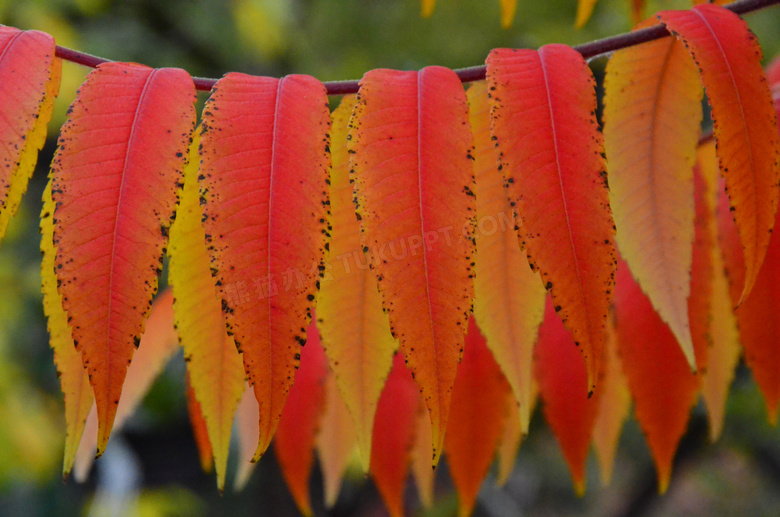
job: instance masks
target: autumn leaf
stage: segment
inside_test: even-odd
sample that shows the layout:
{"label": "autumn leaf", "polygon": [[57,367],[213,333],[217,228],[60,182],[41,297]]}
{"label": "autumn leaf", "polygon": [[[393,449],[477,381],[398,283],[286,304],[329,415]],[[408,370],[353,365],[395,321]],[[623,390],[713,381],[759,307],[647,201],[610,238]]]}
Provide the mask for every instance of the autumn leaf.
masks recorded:
{"label": "autumn leaf", "polygon": [[[4,236],[10,219],[16,212],[36,164],[38,152],[45,142],[47,125],[51,117],[54,101],[59,91],[62,63],[54,54],[55,48],[54,39],[48,34],[37,31],[21,31],[12,27],[1,26],[0,31],[0,97],[4,102],[0,103],[0,149],[0,240]],[[66,471],[68,460],[70,453],[66,453]]]}
{"label": "autumn leaf", "polygon": [[392,357],[399,345],[391,334],[388,316],[384,313],[375,275],[369,270],[368,258],[364,254],[360,238],[360,224],[355,214],[352,185],[350,181],[347,147],[347,124],[357,99],[353,96],[346,96],[332,115],[331,149],[332,153],[331,186],[332,237],[329,260],[317,302],[318,327],[322,335],[322,341],[341,394],[353,419],[357,433],[363,470],[367,472],[369,467],[372,431],[376,406],[386,379],[392,366]]}
{"label": "autumn leaf", "polygon": [[761,50],[755,38],[744,21],[731,11],[713,4],[702,4],[686,11],[665,11],[658,13],[658,17],[686,46],[700,69],[701,80],[706,89],[711,108],[720,169],[725,178],[732,212],[736,223],[745,259],[746,270],[744,282],[738,302],[744,301],[753,287],[768,247],[780,196],[780,139],[771,92],[760,63]]}
{"label": "autumn leaf", "polygon": [[[469,516],[474,508],[481,484],[489,469],[500,441],[507,417],[506,400],[512,398],[511,389],[498,364],[487,346],[485,339],[472,316],[469,323],[463,359],[459,367],[453,390],[453,399],[450,421],[445,439],[445,447],[450,473],[459,496],[458,515]],[[576,361],[581,362],[575,351]]]}
{"label": "autumn leaf", "polygon": [[452,389],[473,297],[473,221],[474,211],[473,141],[469,126],[467,99],[460,81],[451,70],[441,67],[428,67],[419,72],[372,70],[362,78],[358,102],[353,111],[348,147],[364,247],[370,254],[394,336],[398,338],[409,369],[420,388],[432,420],[433,464],[438,462],[447,423]]}
{"label": "autumn leaf", "polygon": [[57,289],[57,280],[55,274],[55,250],[52,243],[53,231],[52,220],[54,207],[51,197],[51,183],[44,189],[40,228],[41,232],[41,272],[44,312],[47,318],[47,326],[50,336],[50,345],[53,350],[54,358],[64,398],[66,431],[63,466],[63,475],[66,479],[71,472],[86,420],[94,401],[93,391],[90,385],[88,375],[82,364],[81,356],[75,348],[67,315],[62,307],[62,299]]}
{"label": "autumn leaf", "polygon": [[[172,292],[168,288],[157,296],[151,308],[139,346],[132,363],[128,368],[113,426],[119,430],[134,412],[150,388],[179,346],[178,336],[174,326],[173,299]],[[83,435],[77,451],[74,467],[74,478],[80,482],[85,481],[97,452],[99,433],[99,418],[97,405],[93,404],[92,408],[87,418]]]}
{"label": "autumn leaf", "polygon": [[328,149],[329,113],[324,86],[314,78],[299,75],[276,79],[230,73],[218,82],[204,108],[202,127],[200,185],[205,204],[204,224],[207,241],[227,326],[243,356],[245,371],[259,404],[259,437],[254,459],[258,460],[268,446],[275,430],[300,357],[300,346],[305,343],[307,327],[326,248],[328,205],[327,185],[330,156]]}
{"label": "autumn leaf", "polygon": [[488,345],[510,384],[519,407],[522,432],[527,435],[530,420],[533,349],[544,312],[545,290],[538,275],[529,269],[527,256],[519,245],[515,220],[498,166],[496,153],[490,137],[489,107],[487,101],[487,86],[483,81],[471,85],[467,93],[470,106],[470,117],[475,146],[475,168],[477,217],[474,315],[487,340]]}
{"label": "autumn leaf", "polygon": [[354,423],[339,391],[334,373],[330,371],[325,381],[325,401],[316,443],[320,467],[323,479],[325,507],[329,509],[334,507],[337,501],[344,475],[354,455],[358,438]]}
{"label": "autumn leaf", "polygon": [[403,515],[403,504],[404,492],[415,435],[415,418],[419,400],[418,389],[404,363],[403,354],[396,354],[391,372],[388,378],[378,404],[373,432],[370,472],[376,486],[391,516],[396,517]]}
{"label": "autumn leaf", "polygon": [[427,509],[433,506],[435,496],[434,492],[435,486],[436,469],[432,468],[430,451],[431,435],[431,422],[424,404],[420,398],[416,418],[413,448],[411,452],[411,469],[418,495],[422,506]]}
{"label": "autumn leaf", "polygon": [[[514,400],[507,400],[507,415],[505,424],[501,439],[498,445],[496,453],[497,458],[496,479],[496,485],[500,487],[506,485],[514,469],[517,460],[517,456],[522,440],[528,434],[523,432],[518,408]],[[534,387],[532,401],[532,412],[536,402],[538,389]]]}
{"label": "autumn leaf", "polygon": [[517,0],[500,0],[501,18],[501,24],[502,28],[507,29],[511,27],[514,19],[517,7]]}
{"label": "autumn leaf", "polygon": [[289,393],[274,440],[274,448],[283,476],[299,510],[306,516],[313,515],[309,494],[309,479],[314,463],[315,442],[325,401],[325,381],[328,371],[327,359],[320,343],[319,333],[313,320],[307,331],[307,344],[302,350],[300,366],[295,375],[295,381]]}
{"label": "autumn leaf", "polygon": [[595,118],[596,102],[593,76],[581,56],[571,48],[561,45],[547,45],[538,51],[502,49],[493,50],[486,60],[493,134],[500,155],[500,166],[507,184],[510,203],[521,223],[518,234],[527,252],[530,264],[541,273],[542,279],[551,294],[556,309],[586,360],[589,390],[594,390],[604,336],[604,330],[613,288],[615,263],[614,227],[608,199],[602,141]]}
{"label": "autumn leaf", "polygon": [[[683,44],[672,38],[664,38],[614,52],[607,65],[605,80],[604,135],[609,177],[610,201],[617,229],[616,240],[621,253],[632,273],[659,313],[673,331],[691,367],[695,368],[696,364],[686,303],[690,293],[690,280],[694,234],[693,171],[702,115],[702,91],[696,68],[691,61]],[[649,20],[636,27],[640,29],[653,25]]]}
{"label": "autumn leaf", "polygon": [[587,23],[591,16],[597,2],[597,0],[578,0],[577,5],[577,9],[575,23],[575,27],[579,29],[583,27]]}
{"label": "autumn leaf", "polygon": [[609,485],[612,479],[615,457],[624,423],[629,417],[631,405],[631,398],[618,350],[617,336],[613,325],[608,325],[607,330],[607,337],[605,349],[605,358],[601,382],[602,392],[598,405],[596,420],[593,425],[592,440],[599,465],[601,482],[603,486]]}
{"label": "autumn leaf", "polygon": [[190,160],[185,170],[184,185],[176,219],[170,231],[169,267],[168,278],[175,298],[174,307],[176,324],[182,344],[192,391],[204,419],[212,452],[219,491],[223,491],[234,414],[244,391],[245,383],[242,362],[232,338],[227,335],[221,306],[210,270],[210,262],[205,240],[205,232],[201,223],[202,214],[197,180],[199,161],[197,153],[200,139],[197,134],[190,148]]}
{"label": "autumn leaf", "polygon": [[635,413],[648,443],[656,466],[659,493],[664,493],[668,488],[674,456],[680,439],[685,432],[691,409],[697,399],[699,380],[691,370],[671,331],[654,310],[649,300],[632,277],[625,263],[621,262],[618,268],[615,304],[619,352],[634,403]]}
{"label": "autumn leaf", "polygon": [[70,109],[70,116],[62,129],[51,171],[52,197],[55,205],[53,242],[57,251],[55,264],[63,306],[70,319],[74,342],[89,373],[95,397],[99,422],[98,455],[104,451],[113,424],[126,371],[144,328],[144,319],[150,308],[152,295],[156,292],[159,273],[195,119],[193,81],[187,73],[178,69],[153,69],[134,64],[106,63],[90,73]]}
{"label": "autumn leaf", "polygon": [[553,302],[548,298],[546,305],[544,322],[540,329],[538,341],[534,351],[534,373],[538,383],[546,421],[555,435],[567,461],[577,495],[584,496],[586,485],[586,476],[585,467],[600,398],[604,394],[601,389],[589,397],[587,373],[580,356],[577,352],[572,339],[555,313]]}
{"label": "autumn leaf", "polygon": [[207,423],[204,418],[201,406],[196,397],[191,384],[189,372],[186,375],[186,396],[188,413],[193,431],[193,436],[198,450],[201,466],[204,472],[209,473],[213,470],[214,464],[214,457],[212,445],[209,437]]}

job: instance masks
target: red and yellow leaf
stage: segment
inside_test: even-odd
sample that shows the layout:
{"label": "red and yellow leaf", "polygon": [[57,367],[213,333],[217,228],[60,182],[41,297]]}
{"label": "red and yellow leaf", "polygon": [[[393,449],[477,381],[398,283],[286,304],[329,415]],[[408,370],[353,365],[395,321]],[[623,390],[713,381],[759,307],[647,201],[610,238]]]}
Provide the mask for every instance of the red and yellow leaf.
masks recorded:
{"label": "red and yellow leaf", "polygon": [[452,387],[461,353],[473,296],[472,264],[473,254],[474,181],[472,160],[473,140],[469,127],[467,99],[460,80],[451,70],[441,67],[429,67],[417,72],[375,70],[368,72],[361,81],[359,99],[350,122],[350,163],[365,247],[370,255],[393,331],[429,410],[432,422],[433,464],[438,462],[447,423]]}
{"label": "red and yellow leaf", "polygon": [[186,375],[186,395],[188,412],[191,425],[193,429],[193,436],[198,450],[201,466],[204,472],[209,473],[213,470],[214,464],[214,457],[212,445],[208,433],[208,425],[203,415],[202,408],[196,397],[191,384],[189,372]]}
{"label": "red and yellow leaf", "polygon": [[321,418],[319,434],[317,436],[317,451],[323,479],[325,507],[329,509],[335,507],[341,487],[343,477],[354,455],[358,438],[354,423],[339,391],[334,373],[330,371],[325,382],[325,405]]}
{"label": "red and yellow leaf", "polygon": [[40,227],[41,233],[41,271],[44,312],[47,318],[47,326],[50,336],[50,345],[53,350],[54,358],[64,397],[66,432],[63,468],[63,476],[67,478],[70,473],[82,435],[87,417],[93,404],[94,398],[87,372],[83,366],[80,355],[75,348],[67,316],[62,307],[62,300],[57,288],[57,280],[55,274],[55,251],[52,240],[53,234],[52,220],[54,207],[51,197],[51,186],[49,183],[44,192]]}
{"label": "red and yellow leaf", "polygon": [[544,283],[550,292],[556,309],[584,356],[587,368],[589,390],[594,390],[614,281],[615,259],[614,228],[608,198],[602,140],[595,117],[596,101],[593,76],[581,56],[571,48],[561,45],[546,45],[538,51],[502,49],[493,50],[486,60],[493,134],[500,154],[500,165],[507,183],[510,202],[521,224],[518,232],[533,267],[539,269]]}
{"label": "red and yellow leaf", "polygon": [[391,516],[396,517],[403,515],[404,492],[415,435],[416,417],[419,401],[418,389],[412,378],[409,370],[405,367],[403,355],[399,353],[395,356],[392,369],[379,400],[373,432],[370,472],[376,486]]}
{"label": "red and yellow leaf", "polygon": [[327,354],[343,399],[353,419],[358,438],[363,469],[367,472],[369,467],[372,431],[377,402],[392,365],[392,357],[399,344],[391,334],[388,316],[384,313],[375,275],[371,271],[360,240],[360,224],[355,214],[352,185],[350,181],[347,147],[347,128],[350,115],[357,100],[354,96],[346,96],[332,115],[331,149],[332,153],[331,184],[331,202],[332,223],[329,262],[317,302],[318,326],[322,335],[322,343]]}
{"label": "red and yellow leaf", "polygon": [[[128,367],[114,421],[114,428],[118,431],[135,411],[154,382],[178,348],[179,340],[174,324],[173,297],[170,289],[166,289],[155,298],[137,351],[132,364]],[[90,469],[98,447],[99,427],[99,409],[95,403],[90,411],[76,456],[74,467],[74,476],[77,481],[84,481]]]}
{"label": "red and yellow leaf", "polygon": [[618,353],[617,335],[611,324],[608,328],[602,379],[601,384],[603,392],[598,403],[596,420],[593,426],[593,443],[599,466],[602,485],[607,486],[611,481],[615,456],[623,426],[629,415],[631,404],[631,398],[627,382]]}
{"label": "red and yellow leaf", "polygon": [[52,195],[55,206],[53,242],[57,250],[56,269],[63,306],[70,319],[74,342],[89,373],[95,397],[99,422],[98,454],[103,453],[113,424],[125,375],[136,345],[144,329],[144,321],[155,293],[169,227],[174,214],[179,186],[195,119],[195,89],[190,75],[179,69],[153,69],[132,64],[106,63],[90,73],[71,106],[69,119],[62,128],[57,152],[52,163]]}
{"label": "red and yellow leaf", "polygon": [[[670,325],[692,369],[696,365],[686,302],[690,293],[690,280],[694,234],[694,204],[693,169],[702,116],[702,91],[696,68],[682,43],[672,38],[664,38],[614,52],[606,67],[604,109],[604,137],[609,173],[610,201],[617,229],[616,239],[622,257],[664,321]],[[637,29],[653,25],[651,19],[639,25]]]}
{"label": "red and yellow leaf", "polygon": [[[10,219],[16,212],[36,164],[38,152],[45,142],[47,125],[51,117],[54,101],[59,91],[61,74],[61,60],[55,57],[55,42],[50,35],[37,31],[23,31],[3,25],[0,29],[0,98],[4,99],[0,107],[0,157],[0,239],[4,236]],[[66,457],[66,471],[68,468],[68,453]]]}
{"label": "red and yellow leaf", "polygon": [[320,337],[313,320],[307,331],[307,345],[302,350],[300,366],[295,375],[295,381],[289,393],[274,440],[274,448],[283,476],[299,510],[306,516],[312,515],[312,511],[309,493],[309,479],[314,462],[315,442],[325,401],[325,380],[328,373],[327,359],[320,343]]}
{"label": "red and yellow leaf", "polygon": [[658,14],[659,19],[679,38],[683,41],[700,69],[701,79],[706,89],[711,108],[720,169],[724,177],[734,218],[736,222],[745,259],[746,273],[739,300],[744,301],[754,286],[768,246],[780,197],[780,137],[771,92],[760,63],[761,49],[746,23],[734,13],[722,7],[710,4],[702,4],[686,11],[664,11]]}
{"label": "red and yellow leaf", "polygon": [[574,346],[571,336],[555,313],[553,301],[548,298],[546,305],[545,318],[539,332],[539,338],[534,351],[535,360],[534,370],[543,404],[545,419],[556,437],[567,461],[578,497],[584,495],[586,486],[586,473],[585,468],[600,399],[603,394],[602,388],[589,397],[587,372],[579,354]]}
{"label": "red and yellow leaf", "polygon": [[197,179],[199,161],[197,155],[199,138],[195,138],[191,150],[190,161],[185,170],[184,186],[176,219],[170,231],[170,258],[168,278],[173,290],[176,324],[183,349],[193,393],[203,413],[214,458],[218,490],[223,491],[234,414],[243,393],[245,384],[242,362],[232,338],[227,335],[221,307],[211,273],[203,226]]}
{"label": "red and yellow leaf", "polygon": [[520,411],[522,433],[527,434],[530,419],[533,349],[544,312],[545,290],[537,274],[529,269],[527,256],[519,244],[514,216],[506,194],[490,132],[489,108],[487,101],[487,86],[483,81],[471,85],[468,91],[471,124],[475,146],[475,175],[477,216],[474,314],[492,352],[511,386]]}
{"label": "red and yellow leaf", "polygon": [[304,342],[326,244],[328,205],[327,186],[330,155],[328,149],[329,113],[324,85],[312,77],[297,75],[276,79],[229,73],[218,82],[204,108],[201,149],[201,193],[205,200],[204,227],[226,322],[243,357],[245,371],[260,406],[258,446],[253,459],[258,460],[268,446],[278,423],[300,356],[300,347]]}
{"label": "red and yellow leaf", "polygon": [[669,328],[655,311],[647,297],[632,277],[624,261],[618,269],[615,299],[615,308],[617,321],[618,349],[634,403],[635,414],[644,433],[656,465],[660,493],[664,493],[668,487],[674,456],[680,439],[685,432],[691,408],[696,401],[699,383],[697,376],[693,373]]}
{"label": "red and yellow leaf", "polygon": [[[454,385],[450,420],[445,439],[445,447],[450,473],[459,496],[458,515],[467,516],[472,513],[481,484],[492,462],[501,438],[507,416],[506,401],[512,398],[512,391],[498,364],[487,346],[485,338],[480,331],[475,320],[470,318],[464,353]],[[576,361],[582,362],[575,352]]]}

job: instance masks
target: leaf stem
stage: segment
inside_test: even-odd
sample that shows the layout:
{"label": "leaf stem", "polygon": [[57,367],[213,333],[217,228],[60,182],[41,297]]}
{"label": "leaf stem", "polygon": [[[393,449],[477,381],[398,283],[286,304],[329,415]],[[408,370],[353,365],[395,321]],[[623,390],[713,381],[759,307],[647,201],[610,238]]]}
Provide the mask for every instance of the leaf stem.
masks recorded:
{"label": "leaf stem", "polygon": [[[573,47],[586,59],[591,59],[611,52],[668,36],[670,34],[662,24],[658,24],[651,27],[627,33],[620,34]],[[62,59],[93,68],[111,60],[101,57],[92,55],[57,45],[55,54]],[[724,6],[735,13],[740,15],[778,4],[780,0],[739,0]],[[339,95],[357,93],[359,85],[359,80],[324,82],[328,95]],[[486,65],[479,65],[454,70],[463,83],[485,79]],[[194,82],[198,90],[207,91],[211,89],[218,79],[195,77]]]}

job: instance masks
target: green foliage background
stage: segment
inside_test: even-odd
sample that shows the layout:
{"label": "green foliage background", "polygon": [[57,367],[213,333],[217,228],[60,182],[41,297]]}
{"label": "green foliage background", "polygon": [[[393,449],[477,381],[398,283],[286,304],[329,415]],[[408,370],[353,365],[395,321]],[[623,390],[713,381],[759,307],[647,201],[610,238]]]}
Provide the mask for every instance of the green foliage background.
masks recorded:
{"label": "green foliage background", "polygon": [[[591,20],[583,30],[574,30],[575,0],[520,0],[513,28],[500,29],[498,0],[440,0],[431,19],[419,18],[419,0],[82,0],[0,0],[0,23],[52,33],[59,44],[117,60],[186,68],[192,75],[218,77],[228,71],[277,76],[304,72],[324,80],[355,79],[371,68],[417,69],[434,63],[455,68],[479,64],[494,47],[536,47],[553,42],[575,44],[629,30],[628,0],[600,0]],[[183,395],[184,362],[178,356],[154,386],[143,407],[111,445],[87,484],[63,483],[59,475],[64,431],[62,402],[41,307],[37,219],[47,169],[67,107],[88,70],[67,62],[47,144],[25,200],[0,249],[0,515],[102,515],[110,504],[128,503],[128,515],[283,515],[296,513],[270,452],[262,461],[245,491],[218,496],[213,478],[201,473],[186,414]],[[630,421],[623,436],[611,488],[599,487],[595,460],[590,464],[588,494],[581,500],[574,496],[562,455],[537,413],[529,440],[522,447],[515,473],[505,488],[497,489],[489,477],[479,499],[476,515],[684,515],[775,515],[780,505],[780,433],[767,425],[761,398],[747,371],[741,366],[732,392],[724,435],[716,445],[707,444],[704,408],[695,408],[690,430],[683,442],[669,494],[656,497],[654,471],[638,425]],[[376,492],[360,473],[351,473],[332,515],[375,515],[384,510]],[[747,16],[769,58],[780,52],[780,7]],[[437,475],[437,501],[429,516],[454,515],[457,502],[444,468]],[[311,483],[316,513],[323,514],[320,475],[316,472]],[[687,8],[688,1],[650,1],[647,13],[662,8]],[[138,490],[121,499],[122,480],[136,479]],[[410,512],[420,513],[410,484]],[[598,77],[604,67],[603,58],[592,63]]]}

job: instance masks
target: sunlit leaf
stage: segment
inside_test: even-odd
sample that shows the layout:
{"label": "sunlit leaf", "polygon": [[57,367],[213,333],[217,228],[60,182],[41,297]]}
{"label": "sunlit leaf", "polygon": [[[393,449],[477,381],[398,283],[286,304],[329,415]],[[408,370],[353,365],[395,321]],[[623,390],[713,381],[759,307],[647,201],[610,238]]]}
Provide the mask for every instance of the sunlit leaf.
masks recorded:
{"label": "sunlit leaf", "polygon": [[579,53],[564,45],[547,45],[538,50],[494,49],[487,58],[487,74],[491,108],[492,130],[500,155],[500,166],[507,184],[510,202],[521,222],[518,232],[533,267],[539,269],[544,283],[551,293],[555,308],[583,354],[587,368],[589,390],[594,390],[614,280],[615,260],[614,226],[608,200],[602,140],[595,117],[596,101],[593,76]]}
{"label": "sunlit leaf", "polygon": [[243,357],[246,374],[260,407],[258,444],[254,459],[258,460],[268,446],[278,423],[299,359],[321,270],[326,242],[328,205],[327,186],[330,155],[328,150],[329,112],[324,85],[310,76],[293,75],[278,79],[231,73],[220,79],[205,106],[202,126],[200,185],[205,204],[204,227],[226,322]]}
{"label": "sunlit leaf", "polygon": [[473,140],[469,127],[467,100],[462,84],[453,71],[442,67],[429,67],[417,72],[371,70],[361,80],[359,99],[350,122],[350,164],[365,248],[370,255],[393,331],[415,380],[420,387],[432,420],[433,464],[438,462],[447,423],[452,387],[463,346],[464,336],[473,297],[473,218],[475,213],[473,163]]}
{"label": "sunlit leaf", "polygon": [[522,432],[527,435],[530,420],[533,348],[544,313],[545,290],[538,275],[529,269],[527,256],[520,247],[514,217],[499,169],[495,149],[490,137],[489,107],[487,101],[487,86],[483,81],[471,85],[468,91],[471,124],[475,146],[475,174],[477,209],[476,264],[474,314],[491,350],[513,390],[520,412]]}
{"label": "sunlit leaf", "polygon": [[177,196],[195,119],[195,89],[190,75],[179,69],[153,69],[134,64],[106,63],[90,73],[71,106],[69,119],[62,129],[51,171],[52,196],[55,205],[53,242],[57,251],[55,264],[63,306],[70,319],[74,342],[90,375],[99,418],[98,455],[104,451],[113,424],[127,369],[144,328],[144,320],[155,292],[169,228],[177,201]]}
{"label": "sunlit leaf", "polygon": [[213,470],[214,464],[214,457],[212,445],[208,434],[207,423],[203,416],[202,408],[196,397],[191,385],[189,372],[186,376],[186,395],[188,412],[191,425],[193,429],[193,436],[198,450],[201,466],[205,473],[209,473]]}
{"label": "sunlit leaf", "polygon": [[353,419],[358,438],[363,469],[367,472],[369,468],[372,431],[377,402],[392,365],[392,357],[399,344],[391,334],[388,316],[384,313],[375,275],[369,269],[368,259],[364,253],[360,239],[360,224],[355,214],[352,185],[350,181],[347,147],[347,125],[356,101],[355,96],[346,96],[332,115],[331,149],[332,153],[331,186],[332,237],[326,275],[321,284],[321,291],[317,301],[318,328],[341,394]]}
{"label": "sunlit leaf", "polygon": [[744,301],[755,283],[768,246],[780,197],[780,140],[772,96],[761,63],[761,48],[746,23],[734,13],[718,5],[702,4],[686,11],[664,11],[658,14],[659,19],[684,43],[698,65],[711,107],[720,170],[725,178],[731,208],[737,227],[745,259],[745,280],[737,301]]}
{"label": "sunlit leaf", "polygon": [[[614,52],[607,65],[605,80],[604,134],[609,176],[610,200],[617,229],[616,239],[621,255],[663,319],[670,325],[692,369],[696,365],[687,311],[694,235],[694,207],[693,168],[702,115],[702,90],[696,69],[682,43],[673,38],[664,38]],[[655,20],[649,20],[636,27],[640,29],[653,25]]]}

